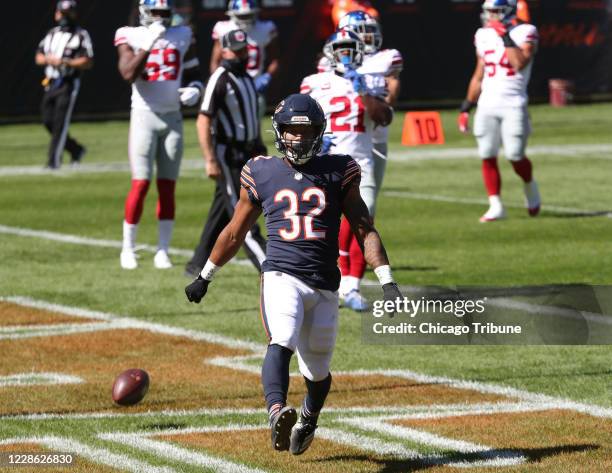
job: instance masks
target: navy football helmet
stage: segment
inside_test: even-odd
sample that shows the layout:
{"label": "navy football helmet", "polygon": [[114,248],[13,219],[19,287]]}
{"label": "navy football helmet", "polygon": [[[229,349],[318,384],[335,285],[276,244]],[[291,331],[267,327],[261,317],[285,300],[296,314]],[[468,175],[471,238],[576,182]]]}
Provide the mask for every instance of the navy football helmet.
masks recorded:
{"label": "navy football helmet", "polygon": [[342,74],[351,69],[356,69],[362,64],[364,51],[364,44],[358,35],[348,30],[338,30],[328,38],[323,49],[324,54],[329,60],[333,69]]}
{"label": "navy football helmet", "polygon": [[367,54],[373,54],[379,51],[382,45],[383,39],[381,28],[377,20],[366,12],[360,11],[353,11],[348,13],[340,19],[338,26],[338,30],[348,30],[358,35],[364,44],[364,52]]}
{"label": "navy football helmet", "polygon": [[[292,94],[279,103],[272,118],[272,123],[275,135],[275,146],[288,160],[297,165],[302,165],[318,154],[321,148],[323,135],[327,124],[324,112],[318,102],[307,94]],[[307,137],[303,137],[299,140],[289,140],[284,137],[287,126],[295,126],[308,127],[311,131]]]}
{"label": "navy football helmet", "polygon": [[148,26],[157,21],[161,21],[166,27],[171,26],[173,9],[172,0],[140,0],[139,4],[140,22],[142,26]]}
{"label": "navy football helmet", "polygon": [[516,18],[517,12],[517,0],[485,0],[482,6],[483,11],[481,17],[483,24],[485,25],[492,21],[499,21],[504,24],[508,25]]}
{"label": "navy football helmet", "polygon": [[257,17],[260,10],[256,0],[229,0],[228,9],[226,13],[236,24],[238,28],[248,32],[254,25],[257,20]]}

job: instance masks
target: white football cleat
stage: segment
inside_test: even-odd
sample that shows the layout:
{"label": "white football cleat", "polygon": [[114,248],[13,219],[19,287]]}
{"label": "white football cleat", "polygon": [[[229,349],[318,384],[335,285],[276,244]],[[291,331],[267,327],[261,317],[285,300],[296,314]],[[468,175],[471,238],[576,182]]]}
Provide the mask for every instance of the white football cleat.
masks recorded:
{"label": "white football cleat", "polygon": [[125,250],[125,249],[121,251],[120,258],[120,263],[122,268],[128,270],[132,270],[137,269],[138,265],[135,252],[131,250]]}
{"label": "white football cleat", "polygon": [[524,191],[526,199],[526,204],[528,211],[529,215],[533,217],[538,215],[540,211],[541,203],[540,195],[538,186],[536,181],[532,180],[531,182],[524,184]]}
{"label": "white football cleat", "polygon": [[491,222],[503,219],[507,216],[506,215],[505,210],[503,206],[490,206],[487,212],[480,217],[479,222],[484,223]]}
{"label": "white football cleat", "polygon": [[172,263],[166,251],[161,249],[157,251],[154,257],[154,264],[155,268],[160,269],[168,269],[173,267]]}
{"label": "white football cleat", "polygon": [[363,312],[368,310],[369,306],[368,301],[363,297],[359,291],[354,289],[344,296],[341,306],[348,308],[356,312]]}

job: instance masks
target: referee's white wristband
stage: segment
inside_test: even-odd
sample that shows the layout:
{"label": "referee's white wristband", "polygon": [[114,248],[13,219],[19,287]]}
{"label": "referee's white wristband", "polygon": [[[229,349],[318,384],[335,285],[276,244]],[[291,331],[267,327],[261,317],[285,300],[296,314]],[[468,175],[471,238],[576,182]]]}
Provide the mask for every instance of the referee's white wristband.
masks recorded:
{"label": "referee's white wristband", "polygon": [[393,278],[390,265],[384,265],[378,267],[374,269],[374,271],[381,285],[385,285],[386,284],[395,282]]}
{"label": "referee's white wristband", "polygon": [[215,274],[221,267],[221,266],[214,265],[209,258],[206,263],[200,274],[203,279],[210,281],[212,280]]}

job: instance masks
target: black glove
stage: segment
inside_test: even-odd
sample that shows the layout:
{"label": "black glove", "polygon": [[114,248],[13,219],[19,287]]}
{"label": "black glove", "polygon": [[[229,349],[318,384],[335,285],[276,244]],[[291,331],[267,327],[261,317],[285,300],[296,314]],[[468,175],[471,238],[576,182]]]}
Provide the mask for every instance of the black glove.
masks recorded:
{"label": "black glove", "polygon": [[185,287],[185,292],[188,300],[191,302],[199,303],[206,294],[210,281],[203,279],[200,274],[197,279],[192,282],[192,283]]}
{"label": "black glove", "polygon": [[[382,286],[384,298],[384,301],[393,301],[396,305],[398,297],[401,301],[403,298],[398,286],[396,283],[387,283]],[[394,317],[395,312],[391,312],[393,313],[389,313],[389,317]]]}

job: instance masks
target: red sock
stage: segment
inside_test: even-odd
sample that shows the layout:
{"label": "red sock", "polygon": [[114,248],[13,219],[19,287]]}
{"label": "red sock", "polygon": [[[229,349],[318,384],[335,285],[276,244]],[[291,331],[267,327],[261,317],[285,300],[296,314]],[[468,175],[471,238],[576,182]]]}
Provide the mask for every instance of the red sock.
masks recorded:
{"label": "red sock", "polygon": [[158,198],[157,207],[157,216],[159,220],[174,220],[175,212],[175,181],[166,179],[157,179]]}
{"label": "red sock", "polygon": [[497,161],[497,157],[491,157],[493,158],[482,159],[482,174],[485,187],[489,196],[496,195],[500,195],[501,189],[501,176],[498,167]]}
{"label": "red sock", "polygon": [[125,221],[129,224],[135,224],[139,223],[143,210],[145,198],[149,187],[150,181],[146,180],[132,180],[131,188],[126,199],[125,206]]}
{"label": "red sock", "polygon": [[366,263],[363,252],[358,242],[357,238],[353,235],[350,248],[350,275],[359,279],[362,279],[365,273]]}
{"label": "red sock", "polygon": [[349,257],[352,238],[353,238],[352,230],[348,221],[345,217],[342,216],[339,233],[339,250],[340,252],[338,262],[342,277],[350,274],[351,266],[351,262]]}
{"label": "red sock", "polygon": [[512,165],[517,175],[519,175],[524,182],[528,183],[532,181],[532,164],[530,160],[525,156],[522,160],[516,161],[511,161]]}

